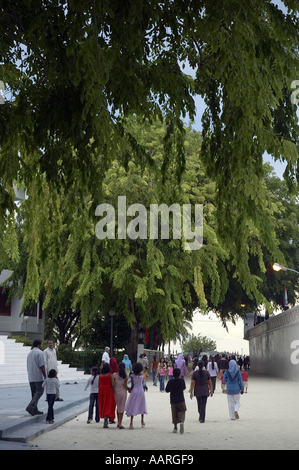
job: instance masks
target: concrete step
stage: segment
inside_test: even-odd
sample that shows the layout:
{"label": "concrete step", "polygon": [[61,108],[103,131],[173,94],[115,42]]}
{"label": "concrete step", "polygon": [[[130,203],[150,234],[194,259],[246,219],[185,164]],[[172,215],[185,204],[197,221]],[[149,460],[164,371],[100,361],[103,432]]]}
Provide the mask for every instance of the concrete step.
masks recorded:
{"label": "concrete step", "polygon": [[[87,411],[89,404],[89,396],[88,392],[84,392],[84,388],[86,381],[77,385],[61,386],[61,395],[65,401],[63,402],[55,402],[54,409],[54,423],[50,425],[46,423],[47,405],[45,401],[45,393],[40,399],[38,407],[45,414],[32,417],[25,411],[17,408],[17,404],[13,401],[13,405],[15,404],[16,409],[8,411],[4,411],[0,409],[0,440],[20,442],[27,442],[41,434],[52,430],[77,416],[77,415]],[[7,393],[10,392],[12,399],[22,392],[17,391],[19,390],[8,389]],[[18,406],[26,407],[26,399],[20,396]],[[4,392],[2,389],[2,398],[0,401],[0,407],[3,402]],[[9,416],[14,412],[17,416]],[[4,413],[1,418],[1,410]]]}
{"label": "concrete step", "polygon": [[[5,385],[10,386],[14,383],[17,384],[28,383],[27,372],[27,356],[31,349],[29,346],[24,346],[20,343],[16,343],[14,339],[10,339],[6,336],[0,335],[0,385],[1,387]],[[64,364],[60,361],[58,361],[59,379],[65,381],[70,381],[79,380],[84,378],[84,372],[76,370],[78,368],[72,367],[68,364]]]}

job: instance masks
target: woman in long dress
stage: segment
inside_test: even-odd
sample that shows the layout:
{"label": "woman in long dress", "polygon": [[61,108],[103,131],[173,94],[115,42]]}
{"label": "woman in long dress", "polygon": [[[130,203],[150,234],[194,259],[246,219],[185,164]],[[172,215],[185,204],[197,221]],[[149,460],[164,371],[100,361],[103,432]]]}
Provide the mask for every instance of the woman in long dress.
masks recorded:
{"label": "woman in long dress", "polygon": [[143,370],[143,367],[141,363],[135,363],[133,366],[133,373],[131,376],[131,387],[129,390],[130,395],[126,404],[125,411],[127,416],[131,418],[130,425],[130,429],[133,429],[133,418],[139,414],[141,414],[141,424],[143,428],[145,426],[144,419],[144,414],[148,414],[146,405],[145,394],[143,387],[143,381],[144,375],[142,374]]}
{"label": "woman in long dress", "polygon": [[128,381],[128,377],[125,370],[127,368],[123,362],[119,364],[119,371],[114,373],[112,377],[112,381],[117,411],[117,416],[118,422],[117,427],[120,429],[125,429],[122,425],[123,414],[124,414],[127,397],[127,391],[130,390],[127,385]]}
{"label": "woman in long dress", "polygon": [[104,418],[104,428],[108,428],[108,419],[110,422],[114,422],[115,416],[115,402],[113,390],[112,385],[112,373],[110,367],[108,363],[104,363],[102,367],[101,372],[99,378],[99,392],[98,396],[99,404],[99,410],[100,418]]}
{"label": "woman in long dress", "polygon": [[183,380],[186,375],[188,376],[192,374],[189,374],[187,369],[185,360],[184,359],[182,354],[179,354],[176,361],[175,362],[175,368],[179,368],[181,372],[181,377]]}

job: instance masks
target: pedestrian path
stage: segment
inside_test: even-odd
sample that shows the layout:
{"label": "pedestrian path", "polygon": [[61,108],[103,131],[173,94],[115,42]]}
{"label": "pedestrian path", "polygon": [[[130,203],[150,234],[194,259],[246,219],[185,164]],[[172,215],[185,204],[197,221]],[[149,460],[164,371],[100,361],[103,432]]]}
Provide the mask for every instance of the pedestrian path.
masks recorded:
{"label": "pedestrian path", "polygon": [[17,442],[21,442],[25,443],[41,434],[52,430],[86,410],[89,403],[89,394],[84,389],[88,376],[85,376],[84,380],[78,381],[77,383],[71,382],[67,385],[61,382],[60,391],[60,397],[65,401],[59,402],[55,402],[54,408],[55,416],[55,422],[51,425],[45,423],[47,408],[46,395],[44,394],[41,398],[38,405],[39,410],[44,412],[44,415],[31,417],[25,410],[31,399],[31,395],[29,385],[7,388],[0,388],[0,449],[5,448],[4,441]]}
{"label": "pedestrian path", "polygon": [[[190,400],[188,392],[184,392],[187,408],[184,434],[172,434],[171,414],[168,394],[159,392],[159,387],[153,387],[149,379],[149,390],[146,394],[148,414],[145,418],[145,427],[141,429],[140,416],[134,418],[134,430],[129,430],[129,418],[125,417],[123,423],[126,429],[120,430],[114,425],[110,425],[108,429],[103,429],[103,422],[86,424],[87,413],[82,414],[75,419],[65,424],[46,435],[42,435],[29,442],[40,450],[54,449],[61,450],[66,449],[81,450],[96,449],[108,452],[117,452],[119,456],[122,451],[143,452],[144,449],[157,451],[162,450],[172,453],[180,450],[187,453],[199,450],[217,450],[299,449],[299,429],[298,425],[299,407],[299,383],[287,381],[283,379],[250,373],[248,394],[241,395],[241,407],[239,411],[240,419],[235,421],[230,420],[228,412],[227,397],[221,393],[220,381],[217,381],[217,389],[215,395],[208,399],[206,420],[204,424],[199,423],[198,418],[196,399]],[[186,378],[187,390],[190,383],[190,378]]]}

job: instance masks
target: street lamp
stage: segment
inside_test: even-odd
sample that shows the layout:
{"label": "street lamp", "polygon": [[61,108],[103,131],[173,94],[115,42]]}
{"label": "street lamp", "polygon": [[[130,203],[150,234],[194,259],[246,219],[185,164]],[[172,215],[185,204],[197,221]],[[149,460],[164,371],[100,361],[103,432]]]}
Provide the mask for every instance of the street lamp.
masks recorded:
{"label": "street lamp", "polygon": [[110,351],[111,351],[110,353],[111,357],[114,357],[113,348],[113,318],[116,314],[117,313],[113,310],[111,310],[110,309],[109,314],[111,318],[111,330],[110,347]]}
{"label": "street lamp", "polygon": [[25,326],[25,336],[27,339],[27,325],[29,320],[29,316],[25,316],[24,318]]}
{"label": "street lamp", "polygon": [[296,273],[299,274],[299,272],[293,269],[285,267],[277,263],[274,263],[273,266],[273,270],[278,271],[282,270],[287,271],[291,271]]}

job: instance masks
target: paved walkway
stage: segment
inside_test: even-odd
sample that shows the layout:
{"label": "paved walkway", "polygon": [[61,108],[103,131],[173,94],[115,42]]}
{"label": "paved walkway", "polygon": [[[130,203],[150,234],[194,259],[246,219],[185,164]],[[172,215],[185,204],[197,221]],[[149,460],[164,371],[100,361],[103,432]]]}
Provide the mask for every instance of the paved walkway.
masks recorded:
{"label": "paved walkway", "polygon": [[[44,415],[33,417],[28,414],[25,410],[31,399],[31,392],[28,384],[18,385],[13,388],[9,387],[0,387],[0,439],[5,439],[7,440],[0,440],[0,450],[5,449],[29,449],[33,447],[25,444],[29,439],[36,436],[41,433],[48,432],[86,410],[89,403],[89,396],[88,391],[84,391],[86,379],[75,384],[73,380],[67,385],[61,381],[60,392],[60,396],[64,401],[55,403],[55,409],[56,413],[55,420],[55,424],[49,425],[45,423],[45,419],[48,407],[45,393],[41,398],[38,405],[39,409],[44,412]],[[11,441],[20,441],[18,442],[9,442],[7,439]]]}
{"label": "paved walkway", "polygon": [[[217,389],[214,397],[208,399],[206,423],[201,425],[198,420],[197,405],[196,398],[191,401],[187,392],[185,396],[187,407],[185,434],[172,434],[172,428],[169,395],[165,393],[160,393],[158,387],[153,387],[149,379],[149,390],[146,395],[148,414],[145,418],[146,427],[141,428],[139,416],[134,419],[134,430],[128,430],[129,418],[124,417],[125,430],[120,430],[114,425],[110,425],[109,429],[103,429],[103,422],[86,425],[87,413],[83,414],[56,429],[33,440],[29,443],[42,450],[50,449],[59,450],[68,449],[79,450],[98,449],[110,452],[127,451],[137,451],[142,452],[143,449],[168,451],[172,453],[176,451],[192,452],[198,450],[223,450],[294,449],[299,449],[299,383],[287,381],[282,379],[250,373],[248,394],[241,396],[240,420],[230,421],[228,413],[227,396],[221,393],[220,382],[217,380]],[[187,389],[191,380],[187,379]]]}

